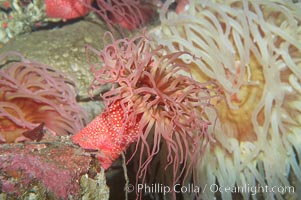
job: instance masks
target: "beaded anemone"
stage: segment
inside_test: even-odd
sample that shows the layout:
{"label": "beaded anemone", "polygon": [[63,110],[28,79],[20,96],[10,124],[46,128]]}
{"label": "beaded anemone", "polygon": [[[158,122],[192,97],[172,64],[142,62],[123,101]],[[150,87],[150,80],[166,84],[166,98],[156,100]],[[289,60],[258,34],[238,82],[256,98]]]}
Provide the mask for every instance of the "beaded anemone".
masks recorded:
{"label": "beaded anemone", "polygon": [[[211,124],[204,115],[205,110],[211,110],[211,100],[218,95],[216,85],[209,81],[201,83],[192,79],[189,71],[184,64],[178,63],[178,58],[187,53],[179,52],[166,55],[161,47],[154,49],[146,35],[141,35],[134,38],[115,40],[109,32],[105,37],[106,41],[113,40],[100,52],[88,46],[88,49],[97,54],[103,63],[100,67],[99,63],[91,64],[92,71],[95,77],[91,87],[94,91],[105,85],[109,85],[111,89],[101,95],[107,107],[104,113],[92,122],[94,127],[90,131],[100,130],[101,134],[95,134],[97,138],[84,129],[86,136],[94,138],[92,143],[85,145],[85,139],[78,143],[86,148],[99,149],[101,154],[116,158],[114,149],[110,148],[113,155],[106,154],[106,145],[114,145],[115,141],[122,145],[118,150],[124,150],[132,141],[137,141],[135,152],[139,152],[138,171],[138,176],[144,183],[146,173],[151,162],[164,146],[164,163],[162,169],[170,168],[172,173],[169,178],[175,183],[181,178],[188,176],[202,151],[210,139],[210,135],[207,134],[208,128]],[[119,138],[127,143],[120,143],[108,135],[116,135],[128,138],[126,139]],[[114,114],[111,109],[118,106],[117,121],[114,123]],[[96,147],[95,144],[102,140],[107,142]],[[122,126],[115,130],[116,123]],[[104,158],[100,156],[101,163]],[[87,143],[92,139],[88,138]],[[109,165],[102,165],[108,168]]]}

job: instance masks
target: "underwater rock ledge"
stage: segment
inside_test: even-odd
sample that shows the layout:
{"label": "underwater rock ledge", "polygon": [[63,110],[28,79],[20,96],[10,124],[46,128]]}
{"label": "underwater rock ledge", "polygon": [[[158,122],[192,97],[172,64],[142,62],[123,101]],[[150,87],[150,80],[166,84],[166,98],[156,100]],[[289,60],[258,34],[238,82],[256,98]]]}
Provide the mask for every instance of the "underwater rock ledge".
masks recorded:
{"label": "underwater rock ledge", "polygon": [[[92,157],[88,155],[84,155],[76,148],[66,142],[58,141],[52,142],[25,143],[3,144],[0,145],[0,187],[1,199],[15,199],[19,198],[26,199],[81,199],[82,195],[88,191],[92,184],[100,179],[104,180],[102,185],[98,185],[98,193],[102,195],[92,199],[108,199],[109,194],[109,190],[105,182],[105,178],[104,173],[98,173],[94,178],[88,177],[91,166]],[[81,180],[85,180],[85,184],[81,184]],[[91,183],[90,185],[86,183],[88,178],[89,179],[88,183]]]}

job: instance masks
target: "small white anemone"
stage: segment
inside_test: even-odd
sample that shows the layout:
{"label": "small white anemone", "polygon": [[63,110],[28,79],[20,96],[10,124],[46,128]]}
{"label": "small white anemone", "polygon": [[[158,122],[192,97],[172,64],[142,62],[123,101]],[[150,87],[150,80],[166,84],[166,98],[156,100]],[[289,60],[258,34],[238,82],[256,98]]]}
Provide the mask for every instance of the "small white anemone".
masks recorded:
{"label": "small white anemone", "polygon": [[[216,104],[218,119],[216,125],[210,128],[216,141],[209,144],[204,155],[200,160],[198,167],[198,182],[204,188],[214,184],[235,189],[232,193],[228,191],[221,192],[222,199],[231,199],[234,193],[240,193],[244,199],[259,198],[251,190],[257,188],[258,193],[266,199],[272,199],[297,198],[297,194],[300,190],[301,176],[301,45],[301,4],[283,0],[261,1],[234,0],[220,1],[192,1],[187,12],[176,14],[172,12],[160,12],[161,25],[150,32],[156,42],[165,46],[171,52],[182,50],[190,52],[201,59],[190,60],[190,66],[193,70],[195,79],[202,81],[215,80],[222,88],[225,100]],[[216,194],[208,188],[200,198],[207,199],[212,199]],[[246,186],[250,191],[238,190],[239,186]],[[213,121],[216,117],[207,112],[209,119]],[[167,0],[165,7],[171,2]]]}

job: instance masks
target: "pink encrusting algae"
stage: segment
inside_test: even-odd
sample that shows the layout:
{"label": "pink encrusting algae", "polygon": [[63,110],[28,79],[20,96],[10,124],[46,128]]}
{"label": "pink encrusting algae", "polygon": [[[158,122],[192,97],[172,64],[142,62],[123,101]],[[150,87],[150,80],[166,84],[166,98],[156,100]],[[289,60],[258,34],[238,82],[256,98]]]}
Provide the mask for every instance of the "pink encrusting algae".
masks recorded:
{"label": "pink encrusting algae", "polygon": [[[88,46],[88,50],[98,55],[104,65],[91,64],[91,69],[94,75],[94,80],[91,86],[92,90],[96,90],[107,84],[111,86],[110,90],[101,95],[107,107],[104,113],[99,116],[78,134],[72,137],[74,142],[87,149],[100,149],[100,163],[104,168],[108,168],[118,155],[128,147],[130,143],[137,142],[135,153],[139,151],[140,157],[139,168],[137,176],[144,183],[148,165],[160,150],[162,143],[166,145],[168,151],[166,155],[167,163],[165,167],[172,166],[173,174],[173,182],[177,182],[181,176],[187,176],[191,171],[195,163],[201,156],[202,151],[210,140],[207,130],[211,124],[203,115],[205,110],[212,109],[211,102],[219,97],[217,86],[211,82],[201,83],[193,80],[184,64],[177,61],[180,56],[187,53],[182,52],[164,55],[164,51],[161,47],[153,48],[146,35],[138,36],[132,39],[123,39],[115,40],[111,33],[106,33],[104,41],[113,41],[100,52]],[[152,144],[148,143],[151,138]],[[146,159],[143,154],[147,154]]]}
{"label": "pink encrusting algae", "polygon": [[38,197],[38,199],[81,199],[81,190],[79,182],[82,175],[88,173],[90,164],[92,159],[91,157],[78,154],[78,150],[75,148],[63,142],[49,142],[44,144],[32,143],[25,143],[21,145],[15,144],[4,144],[0,146],[0,166],[1,170],[0,175],[1,189],[1,193],[7,194],[7,199],[29,199],[29,193],[34,192]]}
{"label": "pink encrusting algae", "polygon": [[11,56],[15,56],[20,57],[21,61],[11,63],[4,69],[0,69],[0,134],[2,142],[13,142],[23,138],[22,133],[34,129],[43,122],[46,128],[56,135],[62,135],[73,134],[79,131],[84,125],[87,118],[87,114],[79,105],[76,101],[76,94],[73,82],[63,73],[46,65],[28,60],[22,57],[19,53],[13,52],[0,55],[0,62]]}

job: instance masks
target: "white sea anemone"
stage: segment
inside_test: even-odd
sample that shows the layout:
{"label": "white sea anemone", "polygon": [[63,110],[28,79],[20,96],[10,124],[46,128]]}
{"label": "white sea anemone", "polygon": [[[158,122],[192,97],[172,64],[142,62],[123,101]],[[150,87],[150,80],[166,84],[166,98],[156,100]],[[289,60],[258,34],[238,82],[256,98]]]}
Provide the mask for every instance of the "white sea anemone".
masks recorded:
{"label": "white sea anemone", "polygon": [[[222,86],[225,101],[216,104],[218,119],[215,128],[211,130],[216,140],[210,144],[198,166],[198,182],[204,188],[216,183],[223,187],[246,186],[250,188],[262,186],[261,191],[268,187],[268,191],[261,192],[264,198],[269,199],[297,198],[297,192],[300,192],[301,174],[301,51],[301,4],[283,0],[261,1],[233,0],[221,1],[211,1],[203,0],[196,2],[192,0],[188,10],[178,15],[172,12],[165,12],[172,1],[167,1],[160,16],[161,25],[149,32],[157,42],[166,46],[168,50],[172,52],[182,50],[190,52],[201,59],[190,60],[183,57],[183,62],[188,63],[194,72],[194,76],[198,81],[214,80]],[[211,200],[215,194],[208,187],[200,197]],[[244,199],[257,198],[251,191],[240,191]],[[233,193],[223,191],[221,195],[223,199],[231,199]],[[209,119],[215,120],[211,113],[207,113]],[[293,182],[289,177],[294,177]]]}

